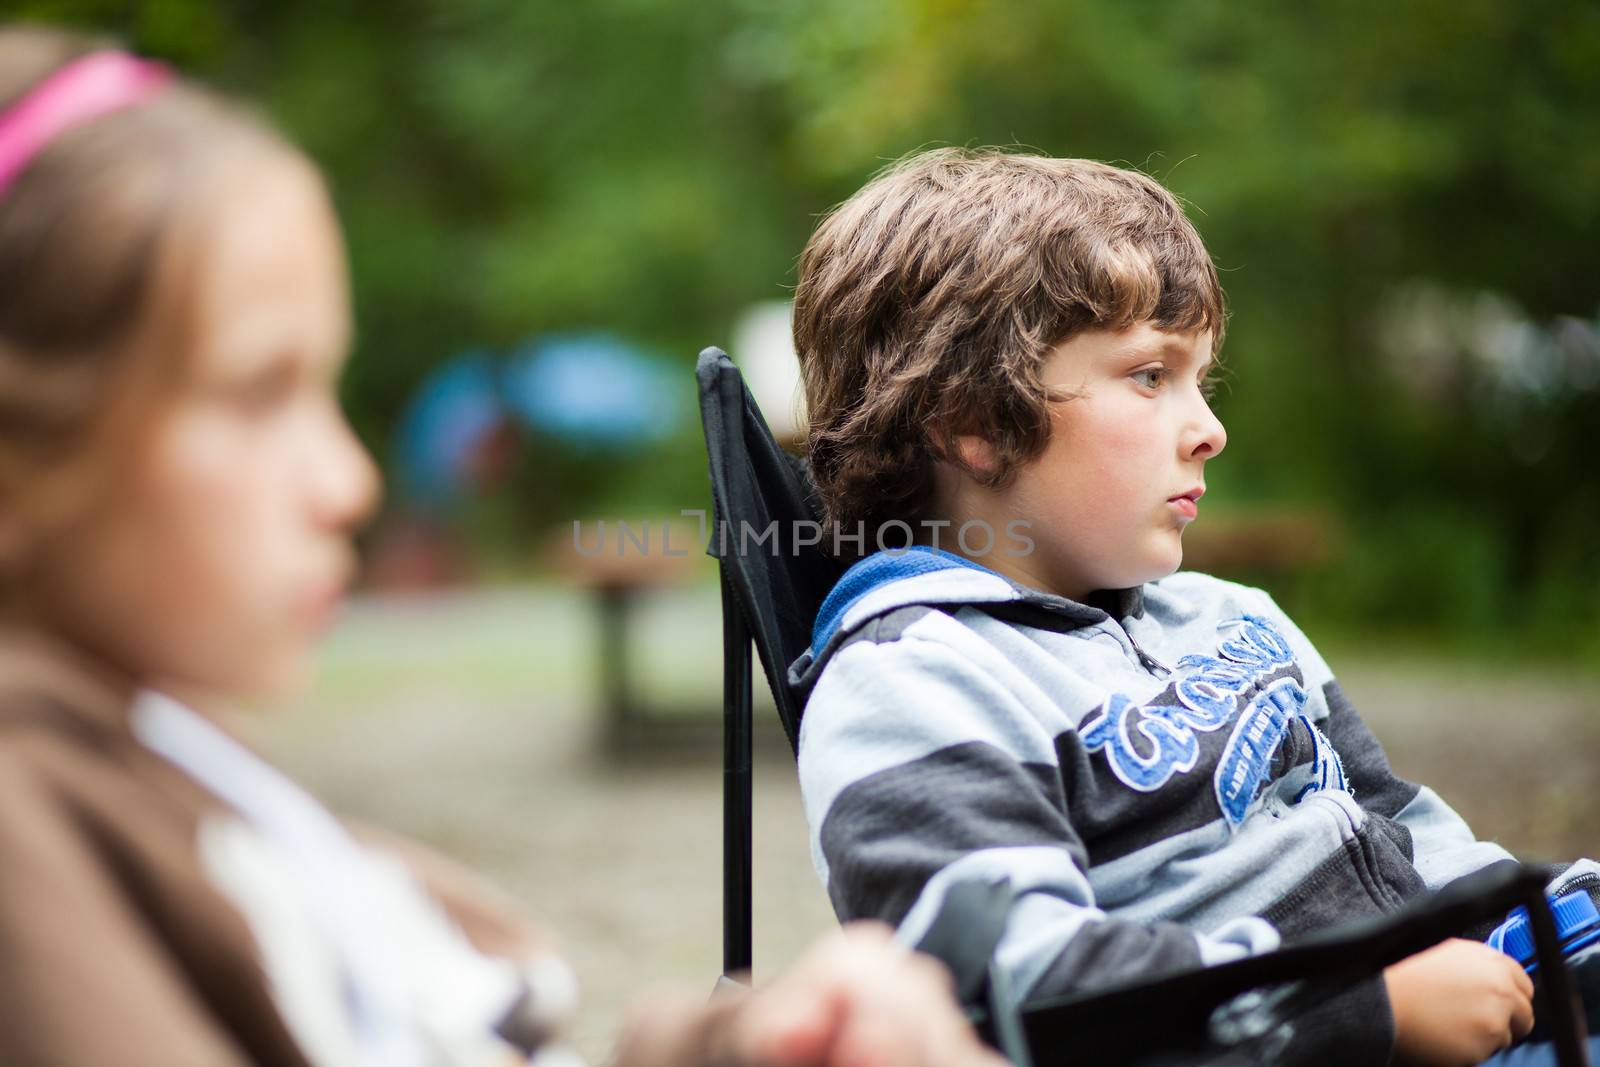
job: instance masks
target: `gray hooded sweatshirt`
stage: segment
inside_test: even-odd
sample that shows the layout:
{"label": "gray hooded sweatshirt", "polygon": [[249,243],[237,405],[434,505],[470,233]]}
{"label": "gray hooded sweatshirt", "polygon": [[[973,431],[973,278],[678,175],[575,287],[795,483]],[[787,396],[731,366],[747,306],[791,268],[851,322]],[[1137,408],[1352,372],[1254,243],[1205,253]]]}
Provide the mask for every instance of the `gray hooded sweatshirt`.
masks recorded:
{"label": "gray hooded sweatshirt", "polygon": [[[821,608],[811,649],[791,667],[790,681],[809,694],[799,736],[799,765],[814,862],[841,919],[872,917],[891,922],[912,943],[928,928],[949,885],[965,879],[1009,880],[1018,894],[997,954],[1020,998],[1062,995],[1239,958],[1313,930],[1393,910],[1410,897],[1512,856],[1501,846],[1478,839],[1434,790],[1400,779],[1315,648],[1265,592],[1192,572],[1077,602],[1029,589],[959,556],[921,547],[867,557],[846,573]],[[1381,981],[1374,979],[1309,1021],[1295,1041],[1318,1044],[1319,1053],[1290,1060],[1383,1064],[1391,1054],[1394,1025]],[[1596,880],[1600,867],[1581,862],[1557,881]]]}

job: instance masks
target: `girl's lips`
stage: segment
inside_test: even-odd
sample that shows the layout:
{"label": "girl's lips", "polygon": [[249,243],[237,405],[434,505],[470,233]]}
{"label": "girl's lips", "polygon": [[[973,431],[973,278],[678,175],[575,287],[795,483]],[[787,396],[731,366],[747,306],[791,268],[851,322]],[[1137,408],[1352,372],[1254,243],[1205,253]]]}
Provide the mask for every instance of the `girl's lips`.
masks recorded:
{"label": "girl's lips", "polygon": [[301,617],[313,631],[320,632],[328,628],[336,620],[344,605],[346,597],[346,583],[341,582],[316,589],[308,593],[300,602]]}

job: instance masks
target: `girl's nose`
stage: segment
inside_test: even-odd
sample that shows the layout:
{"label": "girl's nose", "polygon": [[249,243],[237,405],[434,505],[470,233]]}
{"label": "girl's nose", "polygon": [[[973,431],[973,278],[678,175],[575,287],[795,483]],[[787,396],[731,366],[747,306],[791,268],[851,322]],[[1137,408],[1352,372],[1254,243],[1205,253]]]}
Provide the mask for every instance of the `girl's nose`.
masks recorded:
{"label": "girl's nose", "polygon": [[329,526],[345,529],[358,527],[373,514],[381,496],[381,477],[373,460],[340,412],[335,411],[326,443],[318,455],[313,456],[317,493],[316,505],[319,521]]}

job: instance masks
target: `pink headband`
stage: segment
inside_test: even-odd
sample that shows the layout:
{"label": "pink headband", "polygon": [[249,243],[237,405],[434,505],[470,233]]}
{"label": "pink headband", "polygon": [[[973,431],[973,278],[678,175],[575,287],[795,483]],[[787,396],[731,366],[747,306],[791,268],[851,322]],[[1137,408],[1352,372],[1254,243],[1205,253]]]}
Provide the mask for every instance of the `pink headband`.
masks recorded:
{"label": "pink headband", "polygon": [[162,64],[141,59],[122,51],[107,51],[88,54],[53,73],[0,116],[0,198],[38,153],[64,132],[108,114],[129,108],[144,101],[171,80],[171,71]]}

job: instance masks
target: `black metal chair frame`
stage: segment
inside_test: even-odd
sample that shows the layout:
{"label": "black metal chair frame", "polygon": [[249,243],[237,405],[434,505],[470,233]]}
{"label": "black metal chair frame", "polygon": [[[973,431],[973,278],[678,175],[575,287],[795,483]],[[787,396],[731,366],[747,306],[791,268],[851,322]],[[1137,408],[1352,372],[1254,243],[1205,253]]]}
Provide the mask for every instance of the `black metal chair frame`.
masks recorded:
{"label": "black metal chair frame", "polygon": [[[1161,1063],[1229,1062],[1229,1055],[1260,1063],[1270,1055],[1272,1038],[1301,1012],[1401,959],[1519,905],[1528,907],[1541,973],[1535,1008],[1550,1035],[1560,1067],[1588,1067],[1582,1015],[1544,890],[1546,873],[1537,867],[1505,864],[1477,873],[1382,918],[1341,926],[1273,952],[1229,963],[1081,995],[1037,1000],[1013,1010],[1000,971],[989,960],[1008,901],[1004,887],[973,887],[953,899],[919,946],[951,964],[959,991],[986,1037],[1020,1067],[1035,1059],[1034,1051],[1070,1048],[1082,1062]],[[787,683],[785,671],[809,641],[810,619],[843,567],[817,546],[794,537],[800,524],[818,521],[802,465],[777,445],[733,362],[718,348],[701,352],[696,371],[709,458],[715,520],[709,551],[720,562],[724,671],[724,980],[749,971],[752,961],[751,878],[752,644],[759,655],[788,740],[796,748],[803,706]],[[760,522],[758,552],[747,552],[744,523]],[[1166,1023],[1154,1037],[1146,1021],[1158,1006]]]}

